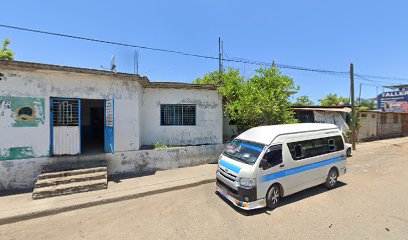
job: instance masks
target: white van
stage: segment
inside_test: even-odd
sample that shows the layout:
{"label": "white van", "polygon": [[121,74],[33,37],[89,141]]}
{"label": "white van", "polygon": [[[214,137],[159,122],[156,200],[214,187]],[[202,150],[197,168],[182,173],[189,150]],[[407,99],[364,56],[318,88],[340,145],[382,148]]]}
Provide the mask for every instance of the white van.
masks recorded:
{"label": "white van", "polygon": [[330,189],[336,186],[338,177],[346,172],[346,153],[343,136],[335,124],[303,123],[301,124],[291,124],[255,127],[243,133],[229,143],[219,158],[217,175],[217,191],[235,205],[243,209],[247,210],[265,207],[276,208],[279,202],[280,198],[323,183]]}

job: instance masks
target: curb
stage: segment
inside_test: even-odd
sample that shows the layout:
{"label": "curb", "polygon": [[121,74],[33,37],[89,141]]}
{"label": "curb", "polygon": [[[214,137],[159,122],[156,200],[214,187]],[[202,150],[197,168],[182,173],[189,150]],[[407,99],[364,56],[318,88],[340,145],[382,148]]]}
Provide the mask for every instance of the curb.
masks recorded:
{"label": "curb", "polygon": [[197,182],[166,188],[149,191],[141,193],[138,193],[100,200],[98,200],[91,202],[85,203],[69,206],[45,210],[24,214],[8,217],[0,218],[0,225],[5,225],[17,222],[22,221],[28,220],[41,217],[48,216],[70,211],[102,205],[112,203],[139,198],[152,195],[173,191],[194,187],[201,185],[215,182],[215,179],[208,179]]}

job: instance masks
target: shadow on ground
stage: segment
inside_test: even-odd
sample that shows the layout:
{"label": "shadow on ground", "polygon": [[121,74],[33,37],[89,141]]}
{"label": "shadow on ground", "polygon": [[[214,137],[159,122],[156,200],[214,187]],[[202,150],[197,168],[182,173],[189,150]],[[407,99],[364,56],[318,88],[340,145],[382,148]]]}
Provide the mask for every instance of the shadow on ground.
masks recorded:
{"label": "shadow on ground", "polygon": [[20,189],[14,190],[1,190],[0,193],[0,197],[2,197],[6,196],[22,194],[30,193],[34,190],[31,188],[30,189],[26,189],[18,190]]}
{"label": "shadow on ground", "polygon": [[117,183],[123,182],[121,181],[127,179],[131,178],[140,177],[155,175],[157,171],[156,170],[152,170],[150,171],[141,173],[131,174],[123,174],[111,176],[108,179],[108,181],[111,181]]}
{"label": "shadow on ground", "polygon": [[[329,190],[325,187],[323,185],[319,185],[299,192],[288,196],[281,199],[280,203],[278,207],[279,208],[283,207],[286,205],[294,203],[322,193],[325,192],[330,191],[334,191],[338,188],[340,188],[346,186],[347,184],[343,182],[339,181],[337,186],[334,190]],[[224,202],[230,206],[239,213],[246,216],[249,216],[261,214],[267,214],[269,215],[274,211],[267,208],[258,209],[254,210],[244,210],[237,207],[232,203],[217,192],[216,193]]]}

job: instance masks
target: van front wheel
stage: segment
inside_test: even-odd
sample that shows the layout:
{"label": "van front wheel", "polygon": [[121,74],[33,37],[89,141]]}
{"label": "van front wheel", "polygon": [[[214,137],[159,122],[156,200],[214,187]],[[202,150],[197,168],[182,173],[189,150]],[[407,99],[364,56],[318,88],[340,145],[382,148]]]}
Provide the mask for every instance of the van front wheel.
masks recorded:
{"label": "van front wheel", "polygon": [[337,183],[338,173],[336,169],[332,168],[329,172],[326,180],[325,185],[328,189],[332,189],[336,187]]}
{"label": "van front wheel", "polygon": [[271,210],[276,208],[278,206],[280,199],[281,196],[279,186],[275,184],[275,185],[272,186],[268,192],[266,200],[267,204],[267,207],[271,209]]}

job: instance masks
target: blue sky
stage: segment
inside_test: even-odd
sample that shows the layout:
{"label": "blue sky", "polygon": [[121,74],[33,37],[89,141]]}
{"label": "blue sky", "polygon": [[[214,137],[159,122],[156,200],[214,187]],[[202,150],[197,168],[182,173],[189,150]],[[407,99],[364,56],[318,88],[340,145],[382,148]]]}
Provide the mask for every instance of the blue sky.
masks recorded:
{"label": "blue sky", "polygon": [[[0,24],[11,25],[119,42],[188,52],[216,57],[218,52],[218,36],[223,38],[226,57],[238,57],[276,63],[344,71],[348,71],[350,62],[355,64],[355,73],[403,77],[408,79],[408,24],[408,1],[353,1],[349,0],[337,1],[318,0],[302,1],[218,1],[211,0],[192,1],[89,1],[4,1],[1,5],[2,10]],[[7,37],[12,40],[11,46],[17,60],[100,69],[100,65],[108,67],[112,54],[116,56],[118,71],[133,72],[133,49],[124,47],[114,46],[0,28],[0,39]],[[218,62],[214,60],[200,59],[139,49],[140,59],[139,71],[141,75],[145,75],[152,81],[171,81],[190,82],[208,72],[218,69]],[[348,97],[349,79],[322,74],[283,69],[282,72],[292,77],[300,87],[299,95],[309,95],[315,102],[329,92]],[[244,75],[249,77],[257,66],[242,64],[225,63],[225,66],[239,67]],[[376,86],[363,85],[362,97],[374,97],[376,93]],[[356,80],[356,91],[360,82]]]}

